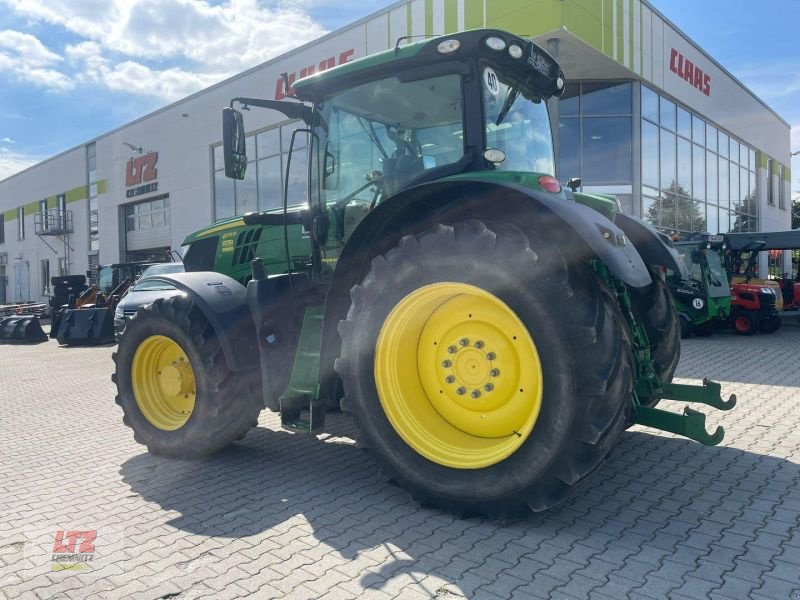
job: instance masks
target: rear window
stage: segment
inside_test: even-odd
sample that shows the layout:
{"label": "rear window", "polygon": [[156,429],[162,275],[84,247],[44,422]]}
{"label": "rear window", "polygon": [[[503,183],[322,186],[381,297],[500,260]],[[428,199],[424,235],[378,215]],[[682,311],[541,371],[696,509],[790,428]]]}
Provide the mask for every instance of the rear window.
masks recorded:
{"label": "rear window", "polygon": [[215,236],[199,240],[192,243],[185,255],[183,264],[187,272],[208,271],[212,271],[214,267],[218,241],[218,236]]}

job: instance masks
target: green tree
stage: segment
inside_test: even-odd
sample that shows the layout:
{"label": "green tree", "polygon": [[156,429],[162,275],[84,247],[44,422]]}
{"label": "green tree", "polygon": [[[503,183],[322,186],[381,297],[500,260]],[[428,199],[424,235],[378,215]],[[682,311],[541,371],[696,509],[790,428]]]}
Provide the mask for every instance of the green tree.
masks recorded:
{"label": "green tree", "polygon": [[791,229],[800,229],[800,190],[797,191],[798,196],[793,200],[791,208]]}
{"label": "green tree", "polygon": [[658,200],[649,207],[645,215],[646,220],[656,227],[669,232],[679,231],[688,232],[701,232],[706,230],[706,223],[702,203],[692,199],[687,191],[673,180],[667,190],[662,191]]}
{"label": "green tree", "polygon": [[733,231],[739,232],[756,231],[757,227],[756,217],[751,215],[755,214],[757,207],[757,200],[755,190],[751,190],[745,196],[743,200],[734,202],[734,208],[736,214]]}

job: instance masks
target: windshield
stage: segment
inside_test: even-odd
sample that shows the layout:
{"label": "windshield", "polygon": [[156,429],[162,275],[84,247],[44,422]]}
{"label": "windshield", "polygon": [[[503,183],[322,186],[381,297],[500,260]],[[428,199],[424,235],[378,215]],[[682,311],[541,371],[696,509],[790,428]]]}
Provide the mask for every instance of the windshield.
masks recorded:
{"label": "windshield", "polygon": [[546,103],[540,100],[536,101],[527,98],[517,92],[502,81],[502,74],[498,74],[490,67],[483,67],[483,99],[487,149],[492,148],[502,150],[506,156],[505,160],[496,165],[495,169],[532,172],[555,175],[551,129]]}
{"label": "windshield", "polygon": [[175,289],[174,286],[164,281],[156,279],[142,279],[130,290],[133,292],[156,291],[166,291]]}
{"label": "windshield", "polygon": [[708,277],[709,285],[708,289],[710,297],[725,297],[730,295],[730,289],[727,278],[727,275],[723,267],[718,253],[713,250],[703,250],[707,262],[708,270]]}
{"label": "windshield", "polygon": [[147,268],[142,275],[142,277],[146,277],[159,274],[177,273],[181,273],[185,271],[184,265],[181,263],[165,263],[163,264],[153,265]]}
{"label": "windshield", "polygon": [[321,196],[328,206],[361,203],[371,206],[402,189],[428,170],[458,161],[464,154],[463,138],[461,81],[459,75],[444,75],[439,77],[403,82],[394,77],[369,82],[346,90],[317,105],[328,128],[318,127],[316,131],[319,140],[318,159],[322,172]]}

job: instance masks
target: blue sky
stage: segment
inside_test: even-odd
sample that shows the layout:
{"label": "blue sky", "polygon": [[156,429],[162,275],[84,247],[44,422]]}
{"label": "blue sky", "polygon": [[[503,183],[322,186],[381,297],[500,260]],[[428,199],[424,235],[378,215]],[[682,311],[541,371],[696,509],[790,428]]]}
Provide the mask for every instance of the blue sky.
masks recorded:
{"label": "blue sky", "polygon": [[[83,142],[186,95],[393,3],[381,0],[0,0],[0,180],[31,164]],[[800,0],[762,0],[755,11],[753,0],[650,0],[666,16],[794,126],[792,150],[800,150],[800,46],[797,41],[797,25],[800,21]],[[800,190],[800,156],[793,159],[793,190]]]}

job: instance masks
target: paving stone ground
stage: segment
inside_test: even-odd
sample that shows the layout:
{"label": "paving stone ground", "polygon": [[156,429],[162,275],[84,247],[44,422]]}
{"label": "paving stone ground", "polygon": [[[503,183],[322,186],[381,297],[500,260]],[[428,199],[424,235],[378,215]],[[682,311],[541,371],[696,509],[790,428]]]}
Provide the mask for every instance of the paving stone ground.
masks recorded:
{"label": "paving stone ground", "polygon": [[[186,462],[155,458],[134,442],[113,399],[111,347],[60,348],[53,342],[31,347],[0,345],[0,598],[269,598],[484,599],[573,598],[577,599],[666,598],[799,599],[800,587],[800,326],[786,326],[776,334],[744,338],[726,333],[685,341],[677,381],[694,383],[706,375],[722,382],[724,394],[737,393],[740,404],[727,414],[709,409],[709,427],[722,423],[728,432],[722,445],[712,448],[640,427],[632,427],[583,494],[553,512],[507,523],[458,518],[413,504],[403,491],[381,480],[368,457],[353,445],[348,418],[334,414],[327,434],[313,437],[284,432],[274,415],[263,413],[258,430],[209,460]],[[91,571],[53,570],[53,551],[91,555]],[[53,547],[58,531],[63,531],[60,549]]]}

